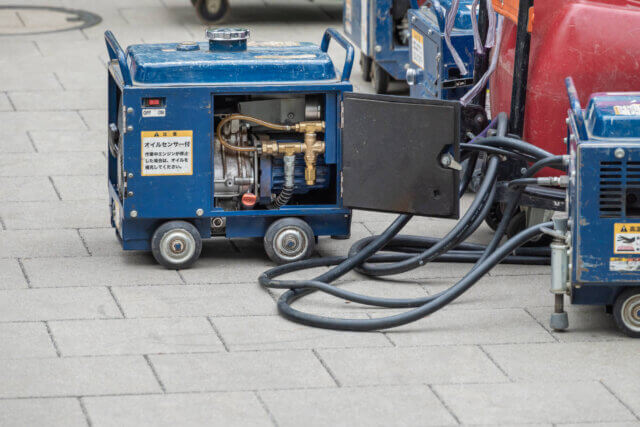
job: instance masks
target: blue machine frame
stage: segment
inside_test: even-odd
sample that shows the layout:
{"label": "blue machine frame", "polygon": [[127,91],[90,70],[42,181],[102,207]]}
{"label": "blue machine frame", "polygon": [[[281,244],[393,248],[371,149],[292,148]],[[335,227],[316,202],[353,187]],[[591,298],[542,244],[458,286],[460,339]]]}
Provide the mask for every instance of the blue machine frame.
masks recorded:
{"label": "blue machine frame", "polygon": [[467,69],[467,73],[463,74],[455,62],[451,51],[446,44],[444,34],[446,12],[450,6],[451,0],[435,0],[430,7],[409,11],[410,32],[411,36],[410,43],[411,48],[410,53],[410,95],[415,98],[434,98],[454,100],[461,98],[474,83],[474,49],[473,32],[471,24],[471,1],[462,0],[450,37],[451,43],[458,53]]}
{"label": "blue machine frame", "polygon": [[571,108],[569,112],[568,134],[570,161],[569,208],[572,247],[570,276],[572,304],[612,305],[620,292],[626,288],[640,286],[640,211],[638,204],[640,197],[640,104],[640,93],[593,93],[586,109],[582,110],[572,79],[566,79]]}
{"label": "blue machine frame", "polygon": [[[353,90],[349,79],[353,63],[354,51],[350,43],[334,29],[325,33],[320,47],[309,43],[292,44],[288,46],[268,44],[250,48],[239,61],[253,60],[255,68],[247,67],[250,74],[238,80],[238,73],[225,73],[224,63],[213,61],[219,67],[216,72],[197,73],[213,60],[193,65],[193,75],[153,66],[159,55],[175,55],[178,62],[190,52],[180,52],[176,44],[130,46],[125,53],[111,32],[107,30],[105,37],[109,55],[108,121],[117,125],[116,138],[122,149],[122,165],[118,165],[117,147],[111,147],[108,160],[110,201],[113,224],[125,250],[150,250],[150,237],[158,226],[168,220],[181,219],[194,223],[203,238],[212,237],[211,222],[213,218],[226,218],[226,237],[262,237],[270,224],[281,217],[297,217],[307,221],[315,235],[345,236],[350,234],[351,211],[343,207],[340,191],[341,152],[340,109],[343,94]],[[326,145],[325,164],[335,165],[335,202],[324,204],[293,205],[274,210],[243,210],[227,211],[214,205],[213,160],[214,111],[216,96],[244,94],[319,94],[324,96],[326,131],[324,135]],[[142,163],[141,132],[170,132],[192,130],[192,173],[178,176],[143,176]],[[331,40],[337,41],[346,51],[345,65],[339,77],[327,52]],[[167,106],[162,119],[143,116],[143,101],[147,98],[162,98]],[[313,67],[306,79],[299,80],[300,63]],[[260,69],[261,63],[271,63],[271,68]],[[200,43],[200,51],[207,51],[207,43]],[[282,72],[268,72],[278,69],[279,60]],[[238,65],[227,61],[228,68]],[[145,50],[154,47],[155,53]]]}
{"label": "blue machine frame", "polygon": [[[411,89],[411,96],[418,98],[458,99],[465,90],[442,90],[443,85],[458,87],[472,84],[474,63],[473,38],[471,23],[471,0],[461,0],[451,39],[453,44],[465,63],[468,72],[465,76],[456,75],[452,70],[457,69],[452,56],[444,41],[444,25],[447,11],[451,8],[451,0],[433,0],[426,6],[419,7],[417,0],[411,0],[407,18],[408,34],[412,34],[414,29],[425,35],[433,43],[423,43],[425,78],[420,81],[427,83],[417,85]],[[392,77],[397,80],[406,80],[409,68],[418,66],[411,58],[409,47],[413,42],[409,36],[407,45],[398,43],[395,24],[391,11],[394,5],[394,0],[345,0],[343,20],[345,33],[355,45],[359,47],[363,55],[379,65]]]}

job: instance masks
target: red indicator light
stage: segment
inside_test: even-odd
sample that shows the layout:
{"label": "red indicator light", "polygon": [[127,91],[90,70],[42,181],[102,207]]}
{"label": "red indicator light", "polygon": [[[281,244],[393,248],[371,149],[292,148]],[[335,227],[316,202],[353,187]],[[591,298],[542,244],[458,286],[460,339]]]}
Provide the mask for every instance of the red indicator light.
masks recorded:
{"label": "red indicator light", "polygon": [[155,98],[152,98],[148,99],[148,105],[151,106],[156,106],[160,105],[160,99]]}

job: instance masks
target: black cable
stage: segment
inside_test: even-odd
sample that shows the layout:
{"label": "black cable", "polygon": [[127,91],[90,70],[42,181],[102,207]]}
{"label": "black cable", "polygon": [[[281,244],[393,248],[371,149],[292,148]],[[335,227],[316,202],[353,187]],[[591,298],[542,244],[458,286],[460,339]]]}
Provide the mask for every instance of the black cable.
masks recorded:
{"label": "black cable", "polygon": [[276,198],[272,202],[268,204],[267,209],[278,209],[284,206],[288,203],[292,196],[294,191],[294,187],[289,187],[285,186]]}

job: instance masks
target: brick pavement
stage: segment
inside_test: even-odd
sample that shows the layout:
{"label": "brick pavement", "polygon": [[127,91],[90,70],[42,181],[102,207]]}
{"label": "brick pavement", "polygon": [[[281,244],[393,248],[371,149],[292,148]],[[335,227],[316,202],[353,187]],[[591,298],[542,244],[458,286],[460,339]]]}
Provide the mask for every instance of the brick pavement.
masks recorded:
{"label": "brick pavement", "polygon": [[[100,426],[105,425],[245,425],[249,426],[526,424],[539,425],[640,425],[639,342],[623,338],[600,308],[569,307],[571,332],[554,334],[546,326],[551,307],[547,267],[500,266],[455,304],[429,318],[395,330],[360,334],[310,329],[278,318],[274,302],[277,292],[267,293],[256,284],[256,276],[271,265],[255,240],[206,242],[202,258],[193,269],[177,273],[159,268],[148,254],[122,252],[108,224],[105,182],[106,53],[102,36],[104,29],[112,29],[123,45],[140,42],[202,40],[204,32],[187,0],[29,0],[20,3],[83,8],[101,15],[104,21],[93,28],[41,35],[3,36],[0,40],[0,358],[0,425]],[[230,23],[251,28],[253,40],[301,40],[318,42],[326,26],[340,27],[341,3],[334,0],[298,1],[234,1]],[[438,292],[465,273],[467,266],[438,264],[396,277],[393,282],[364,280],[353,273],[341,280],[345,287],[378,295],[417,297]],[[315,294],[299,306],[317,313],[339,313],[357,318],[383,316],[383,310],[366,311],[362,307]],[[390,215],[355,212],[353,240],[379,232],[390,222]],[[46,17],[0,10],[0,33],[17,25],[42,25]],[[453,222],[419,218],[409,225],[406,232],[439,235]],[[351,242],[320,239],[320,255],[344,254]],[[356,65],[353,81],[358,91],[371,91]],[[483,227],[472,239],[485,242],[491,232]]]}

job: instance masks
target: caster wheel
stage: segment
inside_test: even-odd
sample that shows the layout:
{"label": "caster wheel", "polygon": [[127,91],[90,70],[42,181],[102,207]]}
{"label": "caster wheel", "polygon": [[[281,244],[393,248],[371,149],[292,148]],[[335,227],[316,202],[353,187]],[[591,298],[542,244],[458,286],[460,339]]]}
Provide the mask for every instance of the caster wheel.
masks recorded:
{"label": "caster wheel", "polygon": [[153,255],[157,262],[167,268],[172,269],[184,269],[190,267],[197,259],[201,253],[202,245],[201,237],[199,232],[193,224],[183,221],[170,221],[159,226],[153,234],[151,243]]}
{"label": "caster wheel", "polygon": [[229,0],[192,0],[198,17],[203,23],[208,24],[219,22],[223,20],[229,10]]}
{"label": "caster wheel", "polygon": [[383,94],[387,93],[390,80],[390,75],[378,64],[374,62],[372,66],[373,69],[372,74],[372,80],[375,92],[378,94]]}
{"label": "caster wheel", "polygon": [[485,219],[485,223],[493,230],[496,230],[503,217],[502,207],[500,203],[493,203]]}
{"label": "caster wheel", "polygon": [[372,58],[365,55],[361,53],[360,60],[360,64],[361,66],[363,79],[368,82],[371,81],[372,65]]}
{"label": "caster wheel", "polygon": [[313,231],[309,225],[304,221],[297,218],[282,218],[270,225],[264,237],[264,247],[267,254],[271,260],[278,264],[282,264],[302,260],[310,257],[313,253],[315,246],[315,239]]}
{"label": "caster wheel", "polygon": [[621,293],[616,300],[613,309],[613,313],[616,324],[621,331],[627,335],[634,338],[640,338],[640,288],[629,288]]}

